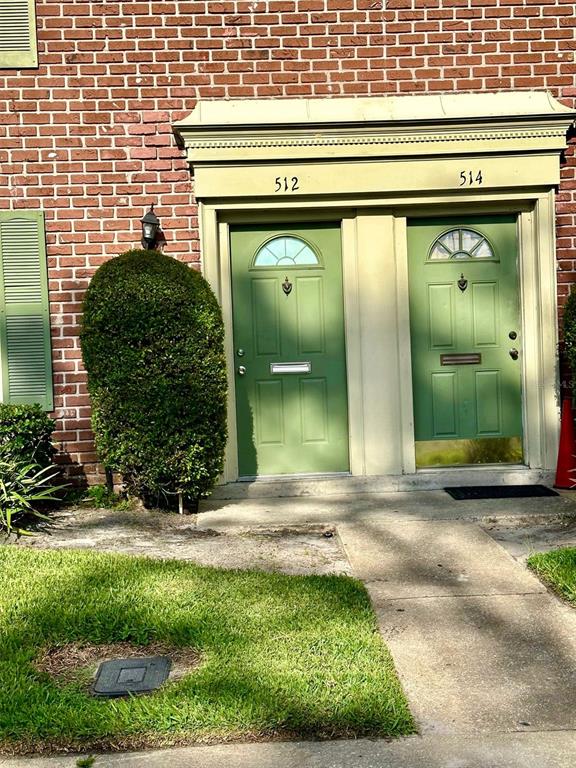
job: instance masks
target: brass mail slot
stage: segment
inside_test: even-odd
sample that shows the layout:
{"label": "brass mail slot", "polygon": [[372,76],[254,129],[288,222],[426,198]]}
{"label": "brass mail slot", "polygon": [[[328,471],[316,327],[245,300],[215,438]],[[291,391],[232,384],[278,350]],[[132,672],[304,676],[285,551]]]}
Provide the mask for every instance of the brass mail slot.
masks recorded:
{"label": "brass mail slot", "polygon": [[481,364],[481,354],[473,353],[465,353],[463,354],[441,354],[440,359],[441,366],[460,365]]}

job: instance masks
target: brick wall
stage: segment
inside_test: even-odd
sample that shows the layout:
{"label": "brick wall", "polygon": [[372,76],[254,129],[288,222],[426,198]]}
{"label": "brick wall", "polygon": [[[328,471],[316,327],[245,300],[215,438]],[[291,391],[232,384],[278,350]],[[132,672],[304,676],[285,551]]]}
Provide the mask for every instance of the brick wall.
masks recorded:
{"label": "brick wall", "polygon": [[[67,462],[84,465],[92,479],[97,473],[89,417],[89,405],[77,334],[82,295],[95,269],[106,259],[140,242],[139,219],[153,201],[163,224],[167,252],[192,264],[198,260],[197,220],[189,169],[175,143],[170,125],[190,112],[199,98],[326,97],[521,89],[548,89],[570,107],[576,104],[576,20],[573,0],[262,0],[217,2],[104,0],[36,0],[40,65],[37,70],[0,70],[0,209],[42,208],[46,215],[52,310],[57,432]],[[573,145],[568,149],[557,200],[559,292],[562,298],[576,277],[576,166]]]}

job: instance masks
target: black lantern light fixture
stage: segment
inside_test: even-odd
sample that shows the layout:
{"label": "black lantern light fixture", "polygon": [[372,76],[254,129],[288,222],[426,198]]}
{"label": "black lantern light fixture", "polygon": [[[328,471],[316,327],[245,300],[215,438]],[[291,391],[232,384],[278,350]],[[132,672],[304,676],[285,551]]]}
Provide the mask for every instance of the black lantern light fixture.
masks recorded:
{"label": "black lantern light fixture", "polygon": [[149,210],[141,220],[142,228],[142,237],[141,244],[145,250],[149,250],[154,249],[157,235],[160,226],[160,222],[154,211],[154,206],[152,203]]}

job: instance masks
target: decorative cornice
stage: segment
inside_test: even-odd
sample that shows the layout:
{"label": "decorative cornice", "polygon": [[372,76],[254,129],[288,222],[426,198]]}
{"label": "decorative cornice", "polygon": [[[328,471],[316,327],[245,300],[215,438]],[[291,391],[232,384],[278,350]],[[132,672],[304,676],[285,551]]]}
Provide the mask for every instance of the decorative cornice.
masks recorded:
{"label": "decorative cornice", "polygon": [[555,128],[539,130],[494,131],[426,134],[385,135],[345,136],[314,135],[266,138],[261,136],[243,137],[239,136],[231,137],[222,136],[217,139],[195,135],[187,138],[186,145],[189,149],[245,148],[268,147],[360,146],[365,145],[393,145],[468,141],[499,141],[512,139],[539,138],[565,138],[566,128]]}
{"label": "decorative cornice", "polygon": [[173,127],[192,164],[308,160],[390,157],[430,154],[436,155],[509,152],[559,152],[566,144],[566,132],[576,113],[543,93],[520,92],[507,94],[469,94],[446,96],[358,99],[248,100],[201,102],[187,118]]}

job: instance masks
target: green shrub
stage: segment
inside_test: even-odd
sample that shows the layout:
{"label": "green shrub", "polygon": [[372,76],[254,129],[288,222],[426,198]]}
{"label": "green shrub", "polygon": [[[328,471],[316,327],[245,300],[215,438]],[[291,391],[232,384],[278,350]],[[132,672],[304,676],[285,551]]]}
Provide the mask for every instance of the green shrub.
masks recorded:
{"label": "green shrub", "polygon": [[223,325],[219,306],[208,284],[198,272],[160,252],[133,250],[104,263],[95,274],[85,297],[81,342],[93,412],[93,426],[100,458],[105,465],[122,474],[128,491],[139,496],[148,504],[163,504],[180,492],[189,503],[209,493],[222,469],[226,434],[226,378],[223,345]]}
{"label": "green shrub", "polygon": [[0,529],[4,529],[8,533],[15,531],[19,534],[26,533],[25,529],[18,527],[18,523],[27,516],[33,516],[44,519],[49,519],[39,512],[36,505],[47,501],[58,500],[57,494],[64,486],[56,487],[51,483],[58,474],[57,467],[41,467],[35,463],[26,463],[14,457],[6,458],[0,456]]}
{"label": "green shrub", "polygon": [[576,378],[576,292],[573,286],[564,307],[563,323],[564,339],[564,346],[566,358],[571,368],[572,376]]}
{"label": "green shrub", "polygon": [[0,458],[8,460],[14,460],[21,463],[35,463],[42,467],[50,467],[55,451],[51,439],[55,424],[53,420],[49,418],[39,405],[24,405],[0,404]]}

